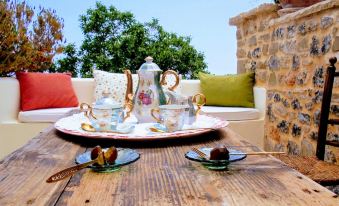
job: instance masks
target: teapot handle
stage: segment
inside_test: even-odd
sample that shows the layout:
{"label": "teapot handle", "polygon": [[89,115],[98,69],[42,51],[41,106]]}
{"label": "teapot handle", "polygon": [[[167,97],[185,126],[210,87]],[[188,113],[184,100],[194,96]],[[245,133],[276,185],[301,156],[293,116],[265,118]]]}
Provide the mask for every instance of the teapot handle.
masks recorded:
{"label": "teapot handle", "polygon": [[88,119],[89,120],[90,120],[90,116],[94,118],[94,119],[98,119],[94,116],[92,107],[88,104],[86,103],[81,103],[80,106],[80,111],[83,112],[84,112],[84,114]]}
{"label": "teapot handle", "polygon": [[126,69],[125,71],[124,69],[124,73],[126,76],[127,80],[127,84],[125,98],[125,103],[126,103],[130,100],[129,96],[132,95],[133,95],[133,82],[132,75],[130,70]]}
{"label": "teapot handle", "polygon": [[160,111],[159,109],[151,109],[151,115],[157,122],[161,122],[161,119],[158,117],[156,117],[155,113],[158,113],[159,115]]}
{"label": "teapot handle", "polygon": [[[194,115],[198,116],[201,110],[202,106],[204,106],[206,103],[206,98],[204,94],[200,93],[197,94],[192,97],[192,102],[195,103],[196,103],[197,107],[198,107],[196,111],[196,114]],[[202,100],[201,104],[200,102],[197,102],[197,100],[198,96],[200,100]]]}
{"label": "teapot handle", "polygon": [[180,82],[180,79],[178,74],[176,74],[178,73],[172,70],[168,70],[164,72],[161,79],[160,83],[161,85],[165,85],[167,84],[166,80],[166,76],[169,74],[171,74],[175,76],[176,80],[175,86],[174,84],[172,87],[168,88],[170,91],[174,91],[174,89],[176,89]]}

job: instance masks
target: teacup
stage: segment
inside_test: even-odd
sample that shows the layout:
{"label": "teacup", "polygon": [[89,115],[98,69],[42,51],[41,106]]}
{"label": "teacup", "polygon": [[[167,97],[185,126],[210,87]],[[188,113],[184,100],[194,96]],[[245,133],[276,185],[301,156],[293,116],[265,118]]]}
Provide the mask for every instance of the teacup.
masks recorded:
{"label": "teacup", "polygon": [[206,104],[206,96],[201,93],[196,94],[192,96],[185,96],[175,93],[176,92],[167,91],[166,93],[169,97],[169,101],[167,102],[168,106],[169,104],[178,105],[187,105],[186,112],[185,124],[189,124],[189,125],[193,124],[196,120],[200,112],[202,107]]}
{"label": "teacup", "polygon": [[[186,105],[176,105],[172,104],[170,105],[163,105],[159,106],[159,109],[152,109],[151,112],[152,117],[158,122],[165,126],[168,132],[172,132],[182,130],[183,126],[184,126],[186,114],[186,109],[189,107]],[[158,117],[157,118],[156,113],[158,113]]]}
{"label": "teacup", "polygon": [[119,105],[107,107],[106,105],[99,105],[93,104],[93,106],[88,105],[90,104],[82,103],[80,106],[81,112],[82,110],[85,114],[85,115],[90,121],[92,125],[96,130],[97,131],[113,131],[117,130],[117,126],[121,123],[125,122],[124,121],[129,115],[124,116],[124,111],[122,107]]}

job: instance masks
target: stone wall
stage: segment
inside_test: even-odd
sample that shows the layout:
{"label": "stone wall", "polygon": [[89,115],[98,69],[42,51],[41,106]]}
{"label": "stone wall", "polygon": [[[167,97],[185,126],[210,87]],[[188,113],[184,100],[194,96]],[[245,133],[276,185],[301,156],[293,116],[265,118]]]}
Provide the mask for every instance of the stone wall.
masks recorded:
{"label": "stone wall", "polygon": [[[320,110],[325,76],[329,58],[336,55],[339,60],[339,0],[329,0],[281,17],[277,13],[279,7],[274,4],[264,4],[255,9],[230,19],[230,24],[237,26],[237,45],[238,73],[249,72],[256,72],[256,85],[267,88],[267,107],[265,125],[265,150],[286,151],[292,154],[315,155]],[[331,117],[339,117],[339,81],[337,77],[332,100]],[[339,148],[326,147],[326,160],[339,163]],[[339,140],[339,131],[338,126],[329,126],[328,139]],[[336,65],[339,71],[339,64]]]}

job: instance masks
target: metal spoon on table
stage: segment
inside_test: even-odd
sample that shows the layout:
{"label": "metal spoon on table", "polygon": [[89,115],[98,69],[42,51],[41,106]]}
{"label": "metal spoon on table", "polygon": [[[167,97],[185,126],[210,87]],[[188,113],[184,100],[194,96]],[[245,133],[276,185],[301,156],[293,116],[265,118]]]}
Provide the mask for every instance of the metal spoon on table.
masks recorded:
{"label": "metal spoon on table", "polygon": [[91,161],[84,163],[71,167],[70,167],[59,172],[58,172],[47,179],[46,182],[49,183],[55,182],[66,178],[87,167],[88,166],[96,163],[100,165],[104,165],[105,161],[109,164],[113,164],[115,160],[117,157],[117,151],[115,147],[110,147],[106,152],[102,151],[101,147],[100,146],[96,146],[91,152]]}

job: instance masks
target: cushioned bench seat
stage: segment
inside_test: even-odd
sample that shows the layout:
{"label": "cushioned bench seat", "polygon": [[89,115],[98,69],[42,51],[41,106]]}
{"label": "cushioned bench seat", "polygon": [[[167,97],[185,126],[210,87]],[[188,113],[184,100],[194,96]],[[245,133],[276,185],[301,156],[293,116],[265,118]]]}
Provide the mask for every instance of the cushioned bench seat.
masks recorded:
{"label": "cushioned bench seat", "polygon": [[78,108],[76,107],[72,107],[70,108],[59,108],[47,109],[43,109],[27,111],[22,112],[24,111],[19,112],[18,116],[18,120],[21,122],[28,123],[51,123],[55,122],[59,119],[66,115],[66,114],[74,109]]}
{"label": "cushioned bench seat", "polygon": [[245,120],[251,120],[258,119],[260,116],[260,112],[258,109],[254,108],[234,107],[225,107],[209,106],[206,106],[202,107],[202,113],[220,118],[224,120],[240,121]]}

